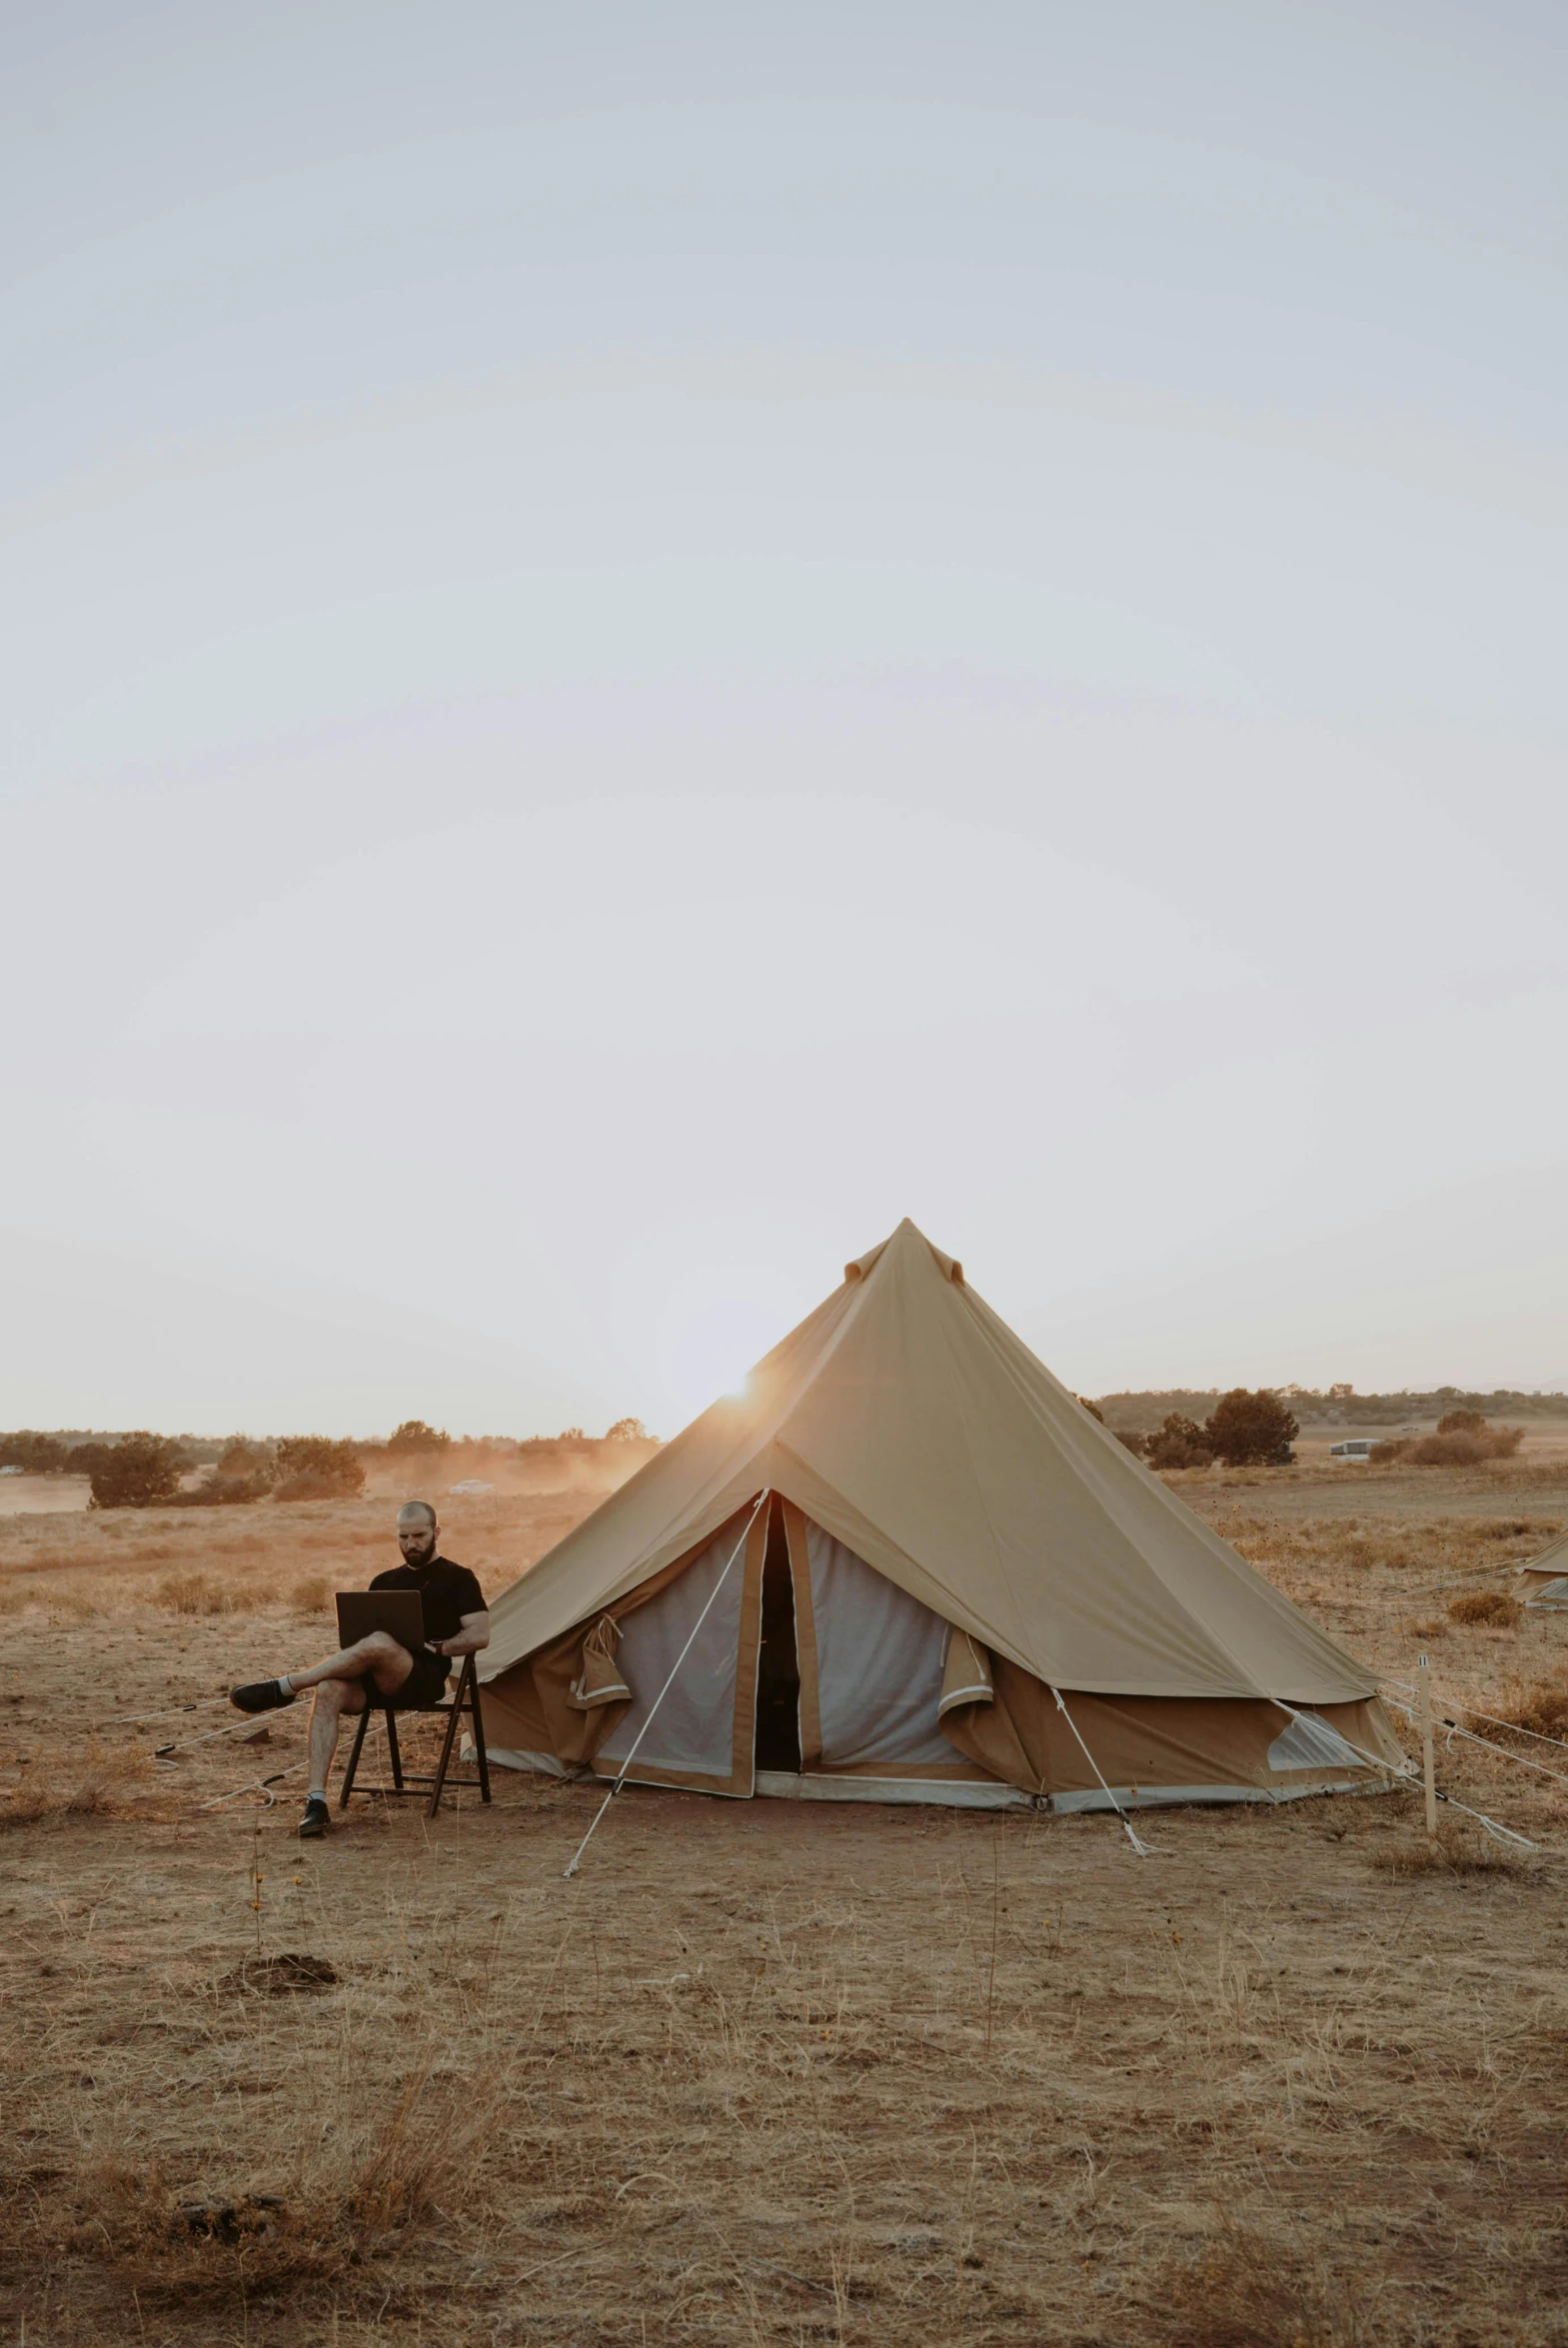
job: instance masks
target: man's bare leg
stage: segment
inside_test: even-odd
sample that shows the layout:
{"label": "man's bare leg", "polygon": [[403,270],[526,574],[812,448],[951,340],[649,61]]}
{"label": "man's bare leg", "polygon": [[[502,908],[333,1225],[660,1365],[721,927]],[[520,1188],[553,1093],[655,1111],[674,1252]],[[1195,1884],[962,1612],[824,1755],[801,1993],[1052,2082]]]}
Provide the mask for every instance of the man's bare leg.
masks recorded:
{"label": "man's bare leg", "polygon": [[309,1736],[310,1788],[300,1832],[309,1839],[321,1836],[327,1825],[327,1788],[344,1714],[362,1714],[368,1702],[366,1682],[373,1682],[380,1694],[391,1695],[408,1679],[414,1665],[410,1651],[384,1633],[374,1633],[307,1672],[289,1676],[291,1687],[315,1687]]}
{"label": "man's bare leg", "polygon": [[385,1632],[375,1632],[337,1652],[320,1664],[271,1680],[245,1684],[232,1689],[230,1699],[242,1711],[255,1713],[290,1704],[300,1691],[331,1681],[353,1681],[371,1676],[384,1693],[390,1693],[407,1678],[414,1662],[409,1650]]}
{"label": "man's bare leg", "polygon": [[344,1713],[359,1714],[367,1704],[364,1679],[372,1679],[381,1693],[390,1695],[409,1678],[414,1659],[408,1650],[383,1633],[375,1633],[309,1672],[289,1677],[297,1689],[303,1684],[315,1687],[310,1733],[310,1796],[324,1799]]}
{"label": "man's bare leg", "polygon": [[366,1708],[367,1699],[363,1685],[357,1681],[330,1679],[319,1684],[313,1703],[309,1737],[311,1797],[324,1799],[339,1737],[341,1720],[345,1714],[357,1715]]}
{"label": "man's bare leg", "polygon": [[370,1676],[382,1692],[390,1694],[408,1678],[415,1660],[409,1650],[385,1632],[373,1632],[353,1645],[339,1651],[309,1669],[288,1674],[289,1684],[296,1694],[329,1681],[356,1681]]}

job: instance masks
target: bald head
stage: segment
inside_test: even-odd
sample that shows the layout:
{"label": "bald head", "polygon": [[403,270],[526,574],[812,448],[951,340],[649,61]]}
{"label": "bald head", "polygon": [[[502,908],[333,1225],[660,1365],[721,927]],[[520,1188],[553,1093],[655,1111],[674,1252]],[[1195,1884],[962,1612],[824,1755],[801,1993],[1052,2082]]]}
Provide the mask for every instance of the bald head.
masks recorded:
{"label": "bald head", "polygon": [[422,1565],[436,1554],[439,1526],[435,1509],[428,1501],[410,1500],[399,1509],[397,1520],[397,1535],[405,1562],[411,1565]]}

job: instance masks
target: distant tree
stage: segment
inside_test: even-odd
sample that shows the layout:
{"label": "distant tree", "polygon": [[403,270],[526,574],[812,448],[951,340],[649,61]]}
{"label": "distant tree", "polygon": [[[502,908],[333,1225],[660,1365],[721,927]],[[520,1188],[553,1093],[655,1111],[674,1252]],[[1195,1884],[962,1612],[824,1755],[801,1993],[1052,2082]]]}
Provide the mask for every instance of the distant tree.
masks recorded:
{"label": "distant tree", "polygon": [[228,1440],[213,1469],[214,1480],[226,1482],[245,1481],[271,1481],[275,1475],[277,1465],[273,1452],[268,1446],[252,1442],[242,1435],[235,1435]]}
{"label": "distant tree", "polygon": [[556,1440],[562,1442],[583,1442],[589,1439],[581,1426],[571,1426],[562,1430]]}
{"label": "distant tree", "polygon": [[608,1429],[605,1440],[622,1443],[643,1442],[649,1439],[648,1430],[639,1417],[627,1416],[613,1423]]}
{"label": "distant tree", "polygon": [[1149,1467],[1169,1469],[1211,1464],[1214,1453],[1204,1429],[1189,1417],[1172,1411],[1146,1439],[1144,1456]]}
{"label": "distant tree", "polygon": [[1332,1384],[1327,1388],[1327,1399],[1334,1401],[1350,1400],[1354,1393],[1353,1383],[1346,1381],[1340,1381]]}
{"label": "distant tree", "polygon": [[55,1437],[29,1430],[20,1430],[15,1432],[0,1434],[0,1466],[20,1467],[31,1473],[53,1473],[64,1468],[68,1456],[67,1447]]}
{"label": "distant tree", "polygon": [[236,1435],[226,1442],[219,1456],[197,1486],[176,1495],[174,1504],[193,1507],[255,1503],[268,1497],[278,1479],[278,1466],[271,1449]]}
{"label": "distant tree", "polygon": [[356,1496],[364,1490],[366,1471],[356,1443],[352,1440],[308,1435],[281,1438],[276,1445],[276,1460],[279,1479],[275,1497],[285,1501]]}
{"label": "distant tree", "polygon": [[1448,1410],[1438,1420],[1436,1430],[1438,1436],[1461,1432],[1477,1432],[1486,1427],[1488,1423],[1483,1413],[1477,1409],[1461,1407]]}
{"label": "distant tree", "polygon": [[177,1441],[142,1430],[123,1435],[113,1446],[85,1445],[70,1454],[73,1464],[82,1450],[97,1454],[89,1467],[93,1504],[99,1508],[152,1506],[169,1501],[179,1490],[181,1474],[189,1463],[188,1455]]}
{"label": "distant tree", "polygon": [[1136,1456],[1142,1456],[1146,1451],[1149,1439],[1142,1431],[1134,1430],[1116,1429],[1116,1438]]}
{"label": "distant tree", "polygon": [[1293,1456],[1291,1445],[1299,1430],[1297,1418],[1275,1393],[1265,1388],[1252,1392],[1238,1387],[1223,1395],[1208,1418],[1203,1431],[1211,1450],[1229,1465],[1256,1463],[1287,1464]]}
{"label": "distant tree", "polygon": [[446,1430],[437,1430],[421,1419],[411,1419],[400,1424],[388,1440],[387,1449],[390,1454],[422,1454],[439,1453],[449,1448],[452,1438]]}
{"label": "distant tree", "polygon": [[1086,1411],[1102,1425],[1106,1423],[1102,1409],[1092,1400],[1082,1395],[1078,1395],[1074,1397]]}

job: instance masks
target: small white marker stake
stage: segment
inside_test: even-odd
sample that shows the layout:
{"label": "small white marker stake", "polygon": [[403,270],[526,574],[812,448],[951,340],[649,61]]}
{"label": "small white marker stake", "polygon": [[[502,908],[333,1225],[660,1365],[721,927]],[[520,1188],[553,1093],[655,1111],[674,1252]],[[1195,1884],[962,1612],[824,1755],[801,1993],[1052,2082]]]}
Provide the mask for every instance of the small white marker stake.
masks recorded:
{"label": "small white marker stake", "polygon": [[1425,1799],[1425,1821],[1428,1838],[1435,1841],[1437,1834],[1437,1809],[1429,1658],[1423,1651],[1418,1658],[1417,1675]]}

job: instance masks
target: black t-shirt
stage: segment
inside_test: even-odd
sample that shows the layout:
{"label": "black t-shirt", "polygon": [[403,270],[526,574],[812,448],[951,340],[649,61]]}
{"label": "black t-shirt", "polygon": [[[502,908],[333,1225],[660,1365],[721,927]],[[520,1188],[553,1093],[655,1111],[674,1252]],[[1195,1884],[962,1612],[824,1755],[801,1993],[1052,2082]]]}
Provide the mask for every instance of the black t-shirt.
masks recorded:
{"label": "black t-shirt", "polygon": [[374,1576],[370,1589],[413,1590],[422,1596],[426,1641],[439,1641],[456,1637],[462,1629],[462,1616],[485,1610],[486,1602],[474,1572],[439,1555],[417,1567],[404,1563]]}

